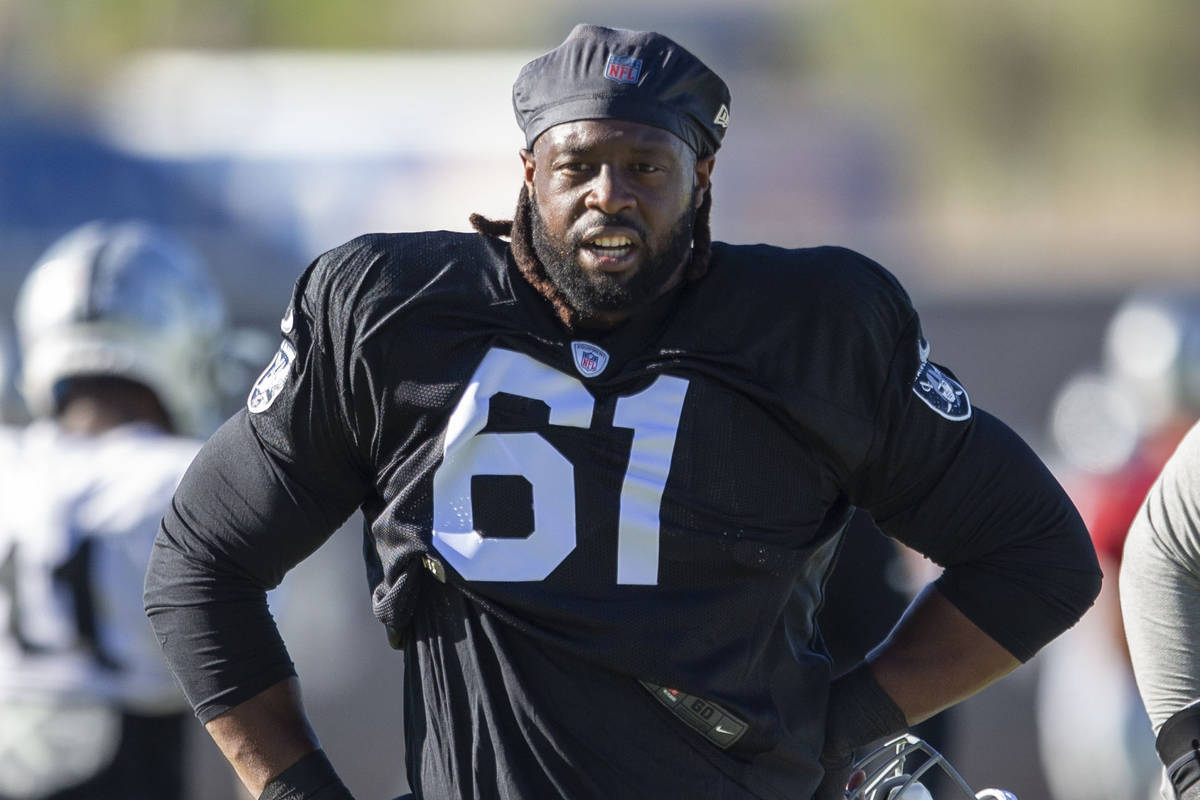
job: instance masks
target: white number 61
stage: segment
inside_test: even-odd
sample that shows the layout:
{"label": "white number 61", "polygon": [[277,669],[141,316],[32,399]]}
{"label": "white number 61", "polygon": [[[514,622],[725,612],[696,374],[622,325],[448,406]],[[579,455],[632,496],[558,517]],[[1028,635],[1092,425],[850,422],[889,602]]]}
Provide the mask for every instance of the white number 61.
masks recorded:
{"label": "white number 61", "polygon": [[[433,476],[433,546],[468,581],[543,581],[576,547],[576,510],[573,465],[537,433],[478,433],[487,424],[490,399],[499,392],[543,401],[550,407],[550,424],[590,428],[595,403],[580,381],[514,350],[492,349],[481,362],[449,420],[443,447],[443,460]],[[662,376],[640,393],[618,399],[613,424],[634,430],[628,468],[621,487],[616,582],[620,584],[656,585],[658,578],[660,505],[669,470],[688,382],[679,377]],[[533,532],[523,539],[483,537],[475,528],[471,498],[472,475],[521,475],[533,486]]]}

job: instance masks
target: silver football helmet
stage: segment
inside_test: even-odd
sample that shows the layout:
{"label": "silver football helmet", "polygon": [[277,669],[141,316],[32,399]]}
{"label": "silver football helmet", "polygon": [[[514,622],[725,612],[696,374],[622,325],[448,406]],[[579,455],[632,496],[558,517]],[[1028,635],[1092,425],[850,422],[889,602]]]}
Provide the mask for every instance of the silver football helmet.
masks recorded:
{"label": "silver football helmet", "polygon": [[984,789],[976,793],[941,754],[921,739],[910,734],[904,734],[887,741],[858,762],[853,769],[865,771],[867,779],[854,790],[846,792],[847,800],[947,800],[941,797],[934,799],[920,779],[938,768],[947,776],[958,800],[1018,800],[1013,793],[998,789]]}
{"label": "silver football helmet", "polygon": [[51,416],[57,412],[62,382],[74,376],[113,375],[137,382],[154,391],[178,432],[201,436],[211,433],[218,422],[220,396],[216,381],[216,357],[227,314],[225,303],[197,255],[177,239],[143,222],[92,222],[70,232],[54,243],[36,263],[18,293],[15,316],[21,359],[20,389],[33,416]]}

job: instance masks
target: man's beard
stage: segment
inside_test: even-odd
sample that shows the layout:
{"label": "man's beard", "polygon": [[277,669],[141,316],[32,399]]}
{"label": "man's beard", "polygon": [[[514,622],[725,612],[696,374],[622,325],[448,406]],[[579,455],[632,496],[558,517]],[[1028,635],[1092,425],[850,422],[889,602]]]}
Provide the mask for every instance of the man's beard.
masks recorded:
{"label": "man's beard", "polygon": [[562,241],[551,238],[534,198],[530,198],[531,244],[547,275],[580,317],[586,318],[601,312],[633,311],[648,305],[660,294],[665,284],[688,255],[692,245],[695,211],[687,208],[673,226],[661,247],[652,247],[645,234],[644,229],[618,217],[599,216],[591,219],[593,226],[618,226],[631,228],[638,233],[644,248],[642,263],[636,273],[625,283],[607,273],[585,271],[579,264],[582,236],[568,236]]}

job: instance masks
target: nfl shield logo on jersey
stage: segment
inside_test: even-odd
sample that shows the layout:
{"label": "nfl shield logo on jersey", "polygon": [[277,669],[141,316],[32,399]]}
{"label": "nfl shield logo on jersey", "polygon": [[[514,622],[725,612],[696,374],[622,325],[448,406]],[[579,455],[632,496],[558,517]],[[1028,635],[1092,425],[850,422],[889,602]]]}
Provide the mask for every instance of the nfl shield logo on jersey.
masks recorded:
{"label": "nfl shield logo on jersey", "polygon": [[572,342],[572,352],[577,370],[585,377],[593,377],[602,373],[608,364],[609,356],[603,349],[593,344],[582,341]]}
{"label": "nfl shield logo on jersey", "polygon": [[252,413],[259,413],[268,409],[279,394],[290,373],[290,367],[296,356],[296,350],[289,342],[283,341],[273,359],[254,384],[247,399],[248,410]]}
{"label": "nfl shield logo on jersey", "polygon": [[956,381],[931,362],[923,361],[914,381],[912,389],[917,396],[938,414],[952,421],[962,421],[971,417],[971,408],[969,398],[964,388]]}

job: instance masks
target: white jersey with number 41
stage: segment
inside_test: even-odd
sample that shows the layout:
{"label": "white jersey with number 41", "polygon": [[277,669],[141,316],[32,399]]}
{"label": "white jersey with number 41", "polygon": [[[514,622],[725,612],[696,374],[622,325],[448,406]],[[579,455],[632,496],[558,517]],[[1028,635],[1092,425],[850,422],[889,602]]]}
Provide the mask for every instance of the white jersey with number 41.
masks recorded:
{"label": "white jersey with number 41", "polygon": [[41,420],[23,429],[0,427],[0,702],[26,701],[38,696],[59,701],[102,701],[136,713],[166,713],[187,707],[166,668],[143,611],[142,594],[145,569],[159,522],[182,475],[199,447],[199,442],[166,435],[147,425],[126,425],[94,437],[69,434],[52,423]]}

